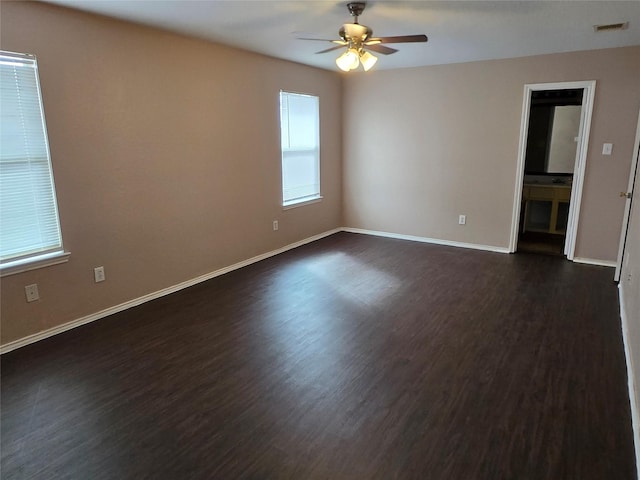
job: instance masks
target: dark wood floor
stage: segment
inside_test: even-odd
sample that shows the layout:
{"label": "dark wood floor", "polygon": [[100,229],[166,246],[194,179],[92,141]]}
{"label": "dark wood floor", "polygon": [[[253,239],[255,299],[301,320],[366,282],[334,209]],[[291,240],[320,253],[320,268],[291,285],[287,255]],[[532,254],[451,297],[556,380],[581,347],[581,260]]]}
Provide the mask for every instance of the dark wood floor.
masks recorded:
{"label": "dark wood floor", "polygon": [[635,478],[631,424],[616,291],[610,268],[573,264],[557,257],[521,254],[506,255],[342,233],[2,356],[2,479],[407,479],[630,480]]}
{"label": "dark wood floor", "polygon": [[520,234],[518,238],[517,248],[517,252],[545,254],[563,256],[564,252],[565,235],[536,232],[528,231]]}

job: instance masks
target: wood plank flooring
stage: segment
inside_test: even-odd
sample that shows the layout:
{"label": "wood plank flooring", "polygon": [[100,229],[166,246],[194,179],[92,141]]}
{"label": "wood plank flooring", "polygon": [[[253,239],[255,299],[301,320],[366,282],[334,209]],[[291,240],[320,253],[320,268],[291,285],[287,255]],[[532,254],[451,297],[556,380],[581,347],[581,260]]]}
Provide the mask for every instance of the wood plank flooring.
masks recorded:
{"label": "wood plank flooring", "polygon": [[303,479],[558,480],[633,480],[635,476],[631,423],[617,299],[612,268],[573,264],[557,257],[520,254],[508,255],[341,233],[13,352],[1,357],[2,479]]}

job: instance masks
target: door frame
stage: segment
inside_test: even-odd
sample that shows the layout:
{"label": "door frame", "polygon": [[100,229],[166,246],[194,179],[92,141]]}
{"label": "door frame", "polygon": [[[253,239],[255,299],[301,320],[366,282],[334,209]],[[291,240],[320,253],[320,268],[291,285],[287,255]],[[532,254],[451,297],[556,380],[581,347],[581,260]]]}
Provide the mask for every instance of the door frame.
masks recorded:
{"label": "door frame", "polygon": [[528,132],[531,98],[533,91],[554,90],[583,89],[583,93],[579,137],[576,154],[565,244],[565,253],[568,260],[574,260],[576,238],[588,148],[596,84],[595,80],[585,81],[563,82],[528,84],[524,86],[523,102],[516,174],[509,249],[509,253],[514,253],[517,248],[521,204],[524,176],[526,148]]}
{"label": "door frame", "polygon": [[618,282],[620,279],[622,265],[628,230],[628,226],[634,192],[635,179],[638,174],[638,158],[640,154],[640,112],[639,112],[637,128],[631,165],[628,185],[626,193],[631,193],[631,198],[627,198],[625,201],[625,206],[618,253],[616,267],[614,277],[614,281]]}

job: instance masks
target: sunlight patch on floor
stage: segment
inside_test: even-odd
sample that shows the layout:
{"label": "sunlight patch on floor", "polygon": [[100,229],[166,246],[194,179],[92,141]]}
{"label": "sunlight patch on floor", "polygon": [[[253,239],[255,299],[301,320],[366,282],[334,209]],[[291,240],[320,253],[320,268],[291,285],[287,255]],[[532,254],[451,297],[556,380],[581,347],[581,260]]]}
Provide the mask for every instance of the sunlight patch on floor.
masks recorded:
{"label": "sunlight patch on floor", "polygon": [[370,265],[365,264],[342,252],[337,252],[322,256],[309,265],[307,269],[327,283],[342,297],[348,300],[355,300],[365,305],[372,306],[382,303],[395,293],[401,287],[402,283],[399,279]]}

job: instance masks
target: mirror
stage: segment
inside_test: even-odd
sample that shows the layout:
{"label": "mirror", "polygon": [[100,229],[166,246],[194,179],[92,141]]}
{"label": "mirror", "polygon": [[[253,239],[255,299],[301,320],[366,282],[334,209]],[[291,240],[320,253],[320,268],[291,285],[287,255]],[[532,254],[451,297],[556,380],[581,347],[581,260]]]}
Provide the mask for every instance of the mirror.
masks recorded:
{"label": "mirror", "polygon": [[582,89],[576,90],[560,90],[538,91],[532,93],[529,117],[529,126],[525,158],[525,174],[532,175],[568,175],[573,174],[580,126],[582,95]]}

